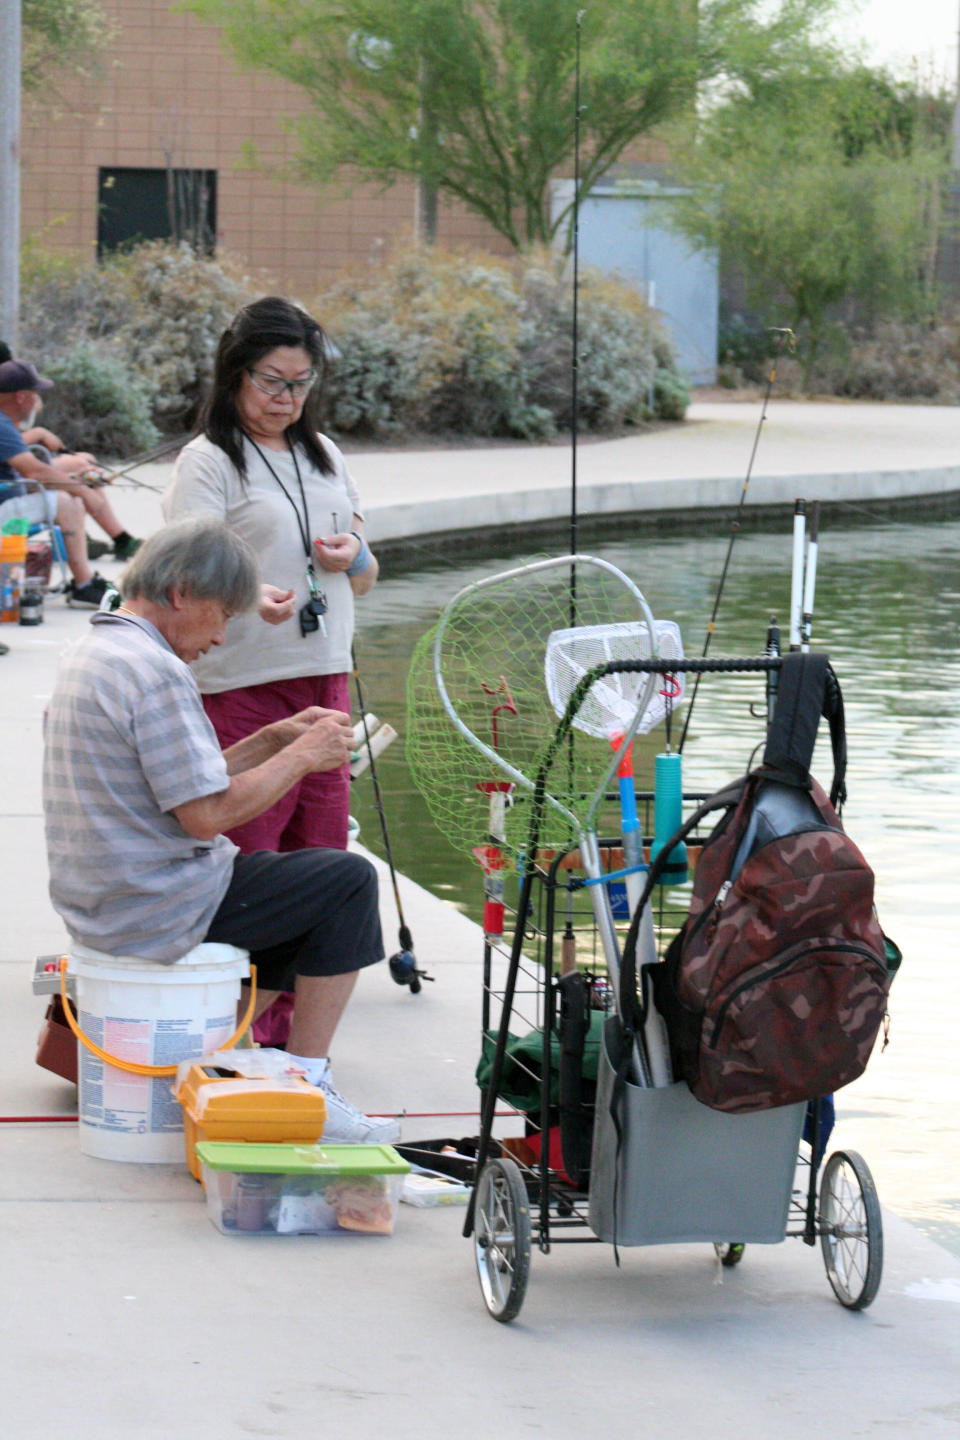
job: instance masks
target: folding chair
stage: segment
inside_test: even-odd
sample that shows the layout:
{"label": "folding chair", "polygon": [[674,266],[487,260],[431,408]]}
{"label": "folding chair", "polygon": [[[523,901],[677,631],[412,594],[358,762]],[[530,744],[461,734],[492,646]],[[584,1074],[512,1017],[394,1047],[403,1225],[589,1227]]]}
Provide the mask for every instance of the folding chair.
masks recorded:
{"label": "folding chair", "polygon": [[70,579],[67,563],[67,556],[61,528],[56,522],[43,522],[32,523],[28,532],[28,539],[45,532],[49,535],[53,557],[58,565],[60,573],[60,585],[47,584],[48,594],[66,590]]}

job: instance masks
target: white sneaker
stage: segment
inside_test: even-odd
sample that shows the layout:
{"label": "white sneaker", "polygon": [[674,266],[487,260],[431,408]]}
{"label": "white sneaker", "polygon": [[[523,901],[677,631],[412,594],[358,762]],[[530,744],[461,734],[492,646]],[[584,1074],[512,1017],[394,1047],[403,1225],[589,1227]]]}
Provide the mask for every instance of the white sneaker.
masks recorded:
{"label": "white sneaker", "polygon": [[335,1088],[328,1068],[325,1075],[315,1082],[324,1095],[326,1104],[326,1119],[321,1140],[337,1143],[358,1143],[391,1144],[400,1139],[400,1125],[396,1120],[371,1117],[364,1114],[346,1100]]}

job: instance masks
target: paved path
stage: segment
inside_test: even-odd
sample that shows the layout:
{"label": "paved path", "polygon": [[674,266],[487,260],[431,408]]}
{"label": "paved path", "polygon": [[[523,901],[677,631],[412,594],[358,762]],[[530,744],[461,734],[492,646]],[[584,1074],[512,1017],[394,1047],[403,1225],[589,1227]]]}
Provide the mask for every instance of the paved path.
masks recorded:
{"label": "paved path", "polygon": [[[595,1432],[615,1440],[652,1437],[806,1440],[825,1426],[842,1434],[954,1438],[960,1431],[960,1261],[888,1213],[885,1282],[871,1310],[852,1316],[834,1303],[818,1253],[797,1242],[749,1249],[740,1268],[720,1274],[707,1246],[625,1251],[619,1272],[607,1246],[570,1246],[535,1258],[527,1302],[515,1326],[498,1327],[483,1310],[460,1212],[404,1209],[390,1241],[223,1237],[208,1222],[199,1189],[183,1169],[99,1162],[80,1155],[73,1124],[0,1124],[0,1210],[6,1238],[0,1328],[0,1405],[6,1434],[19,1440],[232,1440],[252,1436],[392,1437],[549,1435],[570,1440]],[[405,1136],[476,1133],[474,1111],[481,943],[476,925],[404,879],[402,901],[419,949],[438,981],[415,998],[392,984],[384,968],[365,973],[337,1040],[337,1075],[346,1092],[369,1109],[403,1109]],[[61,648],[81,631],[86,619],[52,598],[39,630],[2,629],[12,653],[0,660],[0,847],[3,899],[0,939],[0,1107],[5,1115],[67,1115],[76,1103],[73,1089],[33,1064],[33,1041],[44,1008],[28,987],[33,956],[63,947],[64,932],[47,899],[39,784],[42,712]],[[750,497],[763,494],[767,479],[811,477],[860,495],[894,473],[906,484],[958,487],[952,452],[959,411],[812,405],[771,407]],[[487,520],[495,503],[513,524],[536,492],[563,507],[570,470],[562,447],[355,454],[350,456],[377,535],[402,534],[400,507],[419,502],[417,533],[467,514],[463,498],[473,496]],[[737,500],[760,407],[700,406],[688,428],[581,448],[582,484],[632,502],[631,487],[667,485],[670,496],[709,492],[715,505]],[[121,514],[142,534],[160,522],[157,496],[125,489],[117,498]],[[397,934],[389,886],[382,885],[384,931]],[[856,1143],[856,1131],[839,1129],[834,1144]]]}
{"label": "paved path", "polygon": [[[852,502],[942,496],[960,491],[960,408],[784,402],[772,402],[762,427],[748,494],[748,505],[791,504],[797,498]],[[400,542],[405,538],[493,529],[502,533],[530,523],[563,519],[570,513],[571,447],[559,443],[547,446],[485,446],[459,449],[364,449],[350,444],[347,457],[362,492],[372,542]],[[582,441],[577,452],[578,509],[585,516],[658,511],[705,511],[739,503],[763,408],[758,402],[693,404],[686,424],[614,440]],[[125,489],[117,495],[118,507],[144,534],[161,522],[158,497],[147,490]],[[136,478],[162,490],[172,467],[167,463],[141,468]]]}

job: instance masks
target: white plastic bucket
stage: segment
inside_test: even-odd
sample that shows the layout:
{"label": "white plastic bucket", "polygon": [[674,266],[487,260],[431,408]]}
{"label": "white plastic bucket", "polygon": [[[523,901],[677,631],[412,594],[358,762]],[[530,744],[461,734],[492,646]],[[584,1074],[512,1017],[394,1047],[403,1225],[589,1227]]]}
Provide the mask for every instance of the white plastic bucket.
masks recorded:
{"label": "white plastic bucket", "polygon": [[[67,970],[76,980],[76,1006],[81,1030],[104,1051],[121,1059],[149,1065],[171,1065],[214,1052],[235,1033],[241,980],[250,974],[248,953],[230,945],[204,943],[171,964],[108,955],[73,945]],[[143,1077],[104,1063],[78,1040],[79,1126],[81,1152],[98,1158],[151,1163],[185,1163],[182,1108],[171,1092],[171,1077]]]}

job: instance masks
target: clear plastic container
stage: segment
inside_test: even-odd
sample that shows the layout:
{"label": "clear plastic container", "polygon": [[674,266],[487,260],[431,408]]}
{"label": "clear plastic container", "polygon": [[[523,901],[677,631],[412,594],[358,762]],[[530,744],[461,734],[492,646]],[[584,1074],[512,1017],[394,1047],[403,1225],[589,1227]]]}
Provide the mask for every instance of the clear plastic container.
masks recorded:
{"label": "clear plastic container", "polygon": [[402,1181],[411,1168],[390,1145],[340,1145],[252,1144],[199,1141],[195,1149],[201,1164],[209,1217],[222,1233],[391,1235],[396,1224]]}

